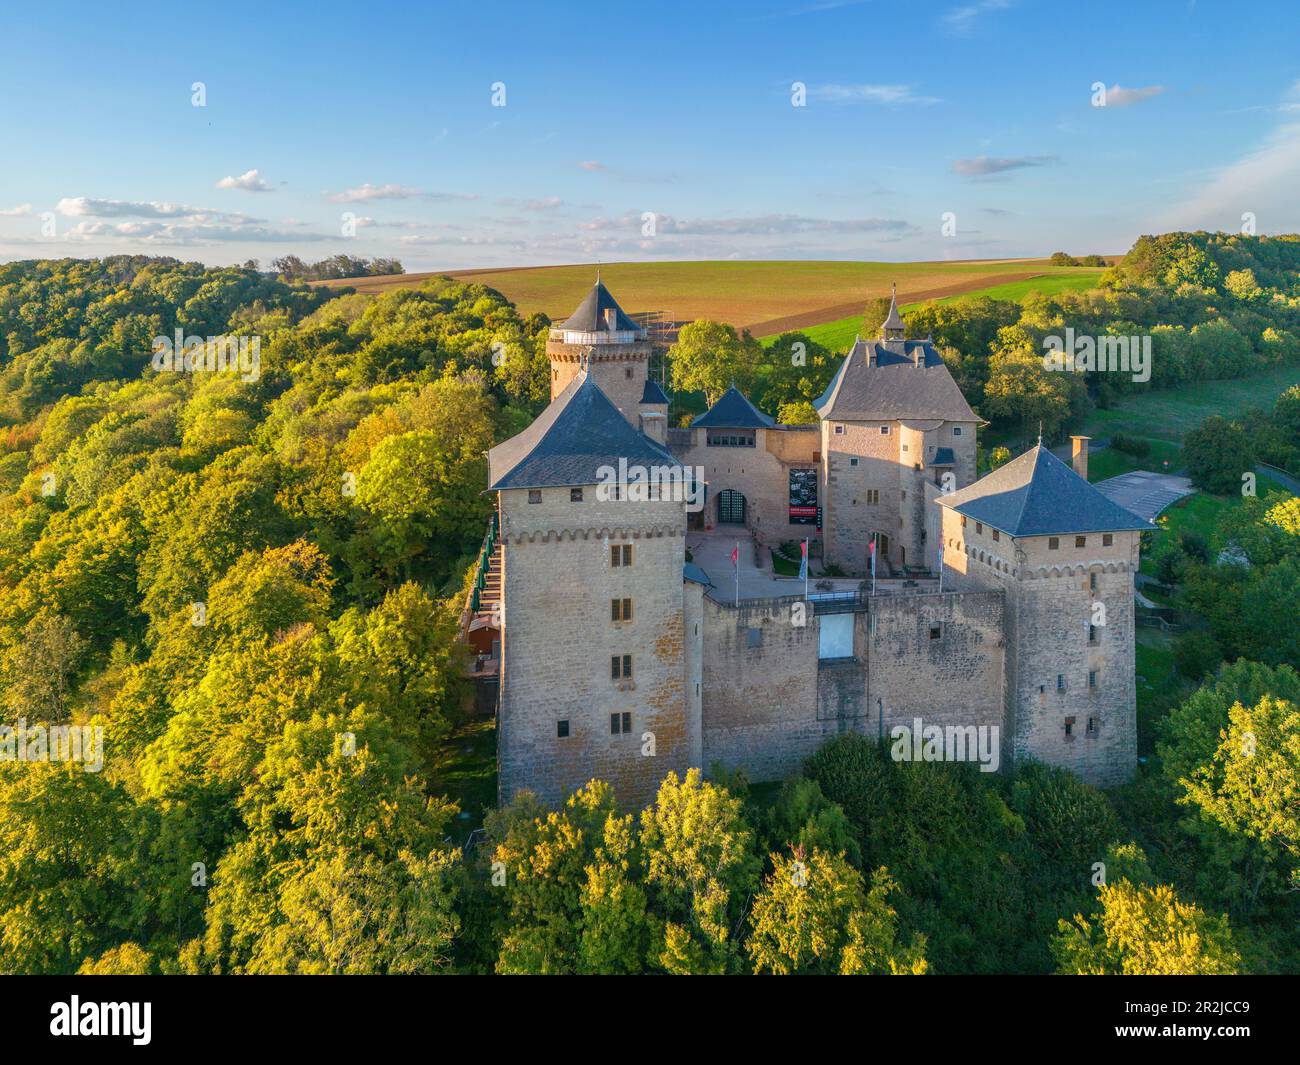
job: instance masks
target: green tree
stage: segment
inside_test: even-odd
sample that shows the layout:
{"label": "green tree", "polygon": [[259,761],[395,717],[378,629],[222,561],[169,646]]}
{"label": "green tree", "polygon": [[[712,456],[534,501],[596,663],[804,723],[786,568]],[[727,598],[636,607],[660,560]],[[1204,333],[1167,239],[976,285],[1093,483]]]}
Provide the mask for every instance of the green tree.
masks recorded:
{"label": "green tree", "polygon": [[862,875],[841,855],[830,854],[815,847],[808,852],[796,845],[789,858],[778,853],[771,856],[773,868],[754,901],[747,950],[756,971],[777,974],[924,974],[924,937],[918,937],[908,949],[896,946],[897,915],[886,899],[897,887],[883,868],[874,875],[870,894],[864,888]]}
{"label": "green tree", "polygon": [[1242,427],[1220,416],[1212,416],[1184,436],[1183,455],[1190,478],[1199,487],[1216,494],[1227,494],[1241,491],[1243,473],[1253,470],[1255,463],[1252,442]]}
{"label": "green tree", "polygon": [[753,346],[745,343],[731,326],[703,319],[683,325],[668,353],[671,369],[671,384],[674,391],[703,391],[709,405],[715,403],[732,384],[747,393],[752,382],[757,353]]}

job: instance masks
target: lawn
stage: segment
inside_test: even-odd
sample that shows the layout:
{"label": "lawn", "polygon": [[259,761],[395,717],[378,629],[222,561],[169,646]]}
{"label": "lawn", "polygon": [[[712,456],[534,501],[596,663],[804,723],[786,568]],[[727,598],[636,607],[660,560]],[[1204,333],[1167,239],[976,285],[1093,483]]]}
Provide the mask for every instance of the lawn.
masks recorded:
{"label": "lawn", "polygon": [[[1080,268],[1052,267],[1045,259],[1013,259],[996,261],[907,262],[784,261],[731,261],[612,263],[599,266],[602,279],[628,313],[659,312],[674,322],[710,318],[753,330],[759,336],[841,319],[858,312],[870,296],[888,295],[891,282],[897,282],[900,298],[906,303],[1025,280],[1036,275],[1079,275]],[[452,271],[450,276],[482,283],[501,291],[524,314],[540,311],[559,321],[568,316],[590,289],[597,270],[596,264],[572,266]],[[437,273],[422,273],[320,282],[331,287],[350,286],[361,292],[377,293],[416,286]]]}
{"label": "lawn", "polygon": [[[947,303],[955,300],[982,296],[999,299],[1019,301],[1032,292],[1054,294],[1063,291],[1079,291],[1093,288],[1104,271],[1100,268],[1063,268],[1036,277],[983,287],[959,295],[939,297],[932,302]],[[811,339],[836,352],[846,352],[860,333],[863,317],[860,313],[846,317],[803,328],[803,332]],[[905,303],[900,309],[905,313],[923,305],[923,301]],[[759,339],[770,341],[771,335]]]}
{"label": "lawn", "polygon": [[[1151,549],[1143,552],[1140,572],[1155,576],[1155,566],[1152,560],[1162,542],[1185,531],[1203,538],[1210,547],[1212,553],[1216,554],[1224,545],[1217,540],[1216,529],[1223,513],[1242,504],[1241,495],[1220,496],[1198,491],[1174,503],[1163,512],[1157,520],[1162,530],[1154,534]],[[1267,476],[1258,476],[1256,493],[1265,498],[1273,494],[1288,496],[1292,494],[1283,486]]]}
{"label": "lawn", "polygon": [[1167,441],[1142,437],[1151,448],[1149,455],[1138,457],[1109,446],[1089,453],[1088,481],[1096,482],[1137,470],[1145,470],[1174,473],[1179,471],[1182,465],[1181,452],[1178,446]]}
{"label": "lawn", "polygon": [[461,811],[451,830],[454,839],[462,845],[473,829],[481,827],[485,810],[495,808],[497,797],[495,720],[491,718],[475,718],[455,729],[444,742],[435,762],[433,775],[444,797],[457,803]]}
{"label": "lawn", "polygon": [[1093,410],[1081,432],[1094,437],[1106,437],[1117,431],[1139,432],[1145,437],[1179,442],[1186,432],[1199,426],[1207,416],[1220,415],[1231,418],[1238,416],[1253,406],[1270,410],[1280,393],[1293,385],[1300,384],[1300,366],[1289,365],[1240,379],[1200,382],[1125,396],[1106,409]]}

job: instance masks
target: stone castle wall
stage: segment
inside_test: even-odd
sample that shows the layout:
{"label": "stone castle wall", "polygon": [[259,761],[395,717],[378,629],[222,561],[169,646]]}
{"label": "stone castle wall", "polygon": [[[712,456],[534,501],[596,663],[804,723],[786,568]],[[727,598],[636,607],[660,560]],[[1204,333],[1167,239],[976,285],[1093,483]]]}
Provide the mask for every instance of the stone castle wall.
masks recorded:
{"label": "stone castle wall", "polygon": [[589,375],[632,425],[638,426],[638,410],[647,377],[648,360],[654,347],[647,341],[601,345],[570,345],[558,340],[548,340],[546,348],[551,370],[551,400],[560,394],[580,371],[585,359]]}
{"label": "stone castle wall", "polygon": [[[691,763],[692,730],[687,720],[684,612],[688,594],[682,581],[685,517],[682,503],[625,500],[595,501],[595,488],[588,486],[582,502],[571,502],[569,488],[542,489],[542,503],[529,504],[527,490],[501,491],[504,597],[498,750],[499,790],[503,802],[525,787],[554,804],[595,776],[614,783],[621,803],[647,802],[669,769],[683,770]],[[610,657],[632,654],[634,675],[629,683],[611,678]],[[610,548],[616,544],[632,544],[633,565],[611,567]],[[632,621],[612,621],[611,599],[632,598]],[[609,715],[631,712],[631,733],[612,733]],[[654,756],[642,754],[646,732],[653,733]],[[556,735],[559,721],[568,721],[568,737]]]}
{"label": "stone castle wall", "polygon": [[[1104,544],[1104,534],[1089,533],[1079,548],[1073,535],[1058,536],[1056,549],[1049,547],[1049,537],[993,538],[993,530],[969,520],[962,528],[959,515],[944,511],[945,580],[966,587],[997,587],[1006,593],[1007,686],[1006,701],[1015,759],[1032,758],[1071,770],[1088,782],[1106,787],[1129,779],[1136,767],[1136,690],[1135,685],[1133,576],[1138,564],[1139,533],[1113,532],[1111,545]],[[1102,604],[1105,622],[1089,632],[1095,604]]]}
{"label": "stone castle wall", "polygon": [[791,524],[789,520],[789,473],[791,469],[819,469],[819,434],[815,428],[756,429],[754,448],[707,446],[707,429],[691,429],[689,447],[674,449],[674,454],[683,464],[695,469],[702,467],[707,484],[706,525],[716,525],[718,516],[718,495],[725,490],[740,491],[746,498],[747,522],[770,547],[785,540],[817,535],[815,525]]}
{"label": "stone castle wall", "polygon": [[[847,731],[888,738],[894,725],[912,726],[917,717],[927,725],[996,726],[1005,741],[1002,634],[1004,595],[998,591],[874,597],[870,612],[853,613],[853,658],[818,660],[820,618],[796,598],[733,607],[704,598],[704,696],[702,716],[704,766],[717,762],[730,769],[743,768],[756,780],[778,779],[798,771],[805,759],[832,736]],[[807,610],[802,627],[795,622],[797,605]],[[930,628],[938,623],[940,636],[931,639]]]}

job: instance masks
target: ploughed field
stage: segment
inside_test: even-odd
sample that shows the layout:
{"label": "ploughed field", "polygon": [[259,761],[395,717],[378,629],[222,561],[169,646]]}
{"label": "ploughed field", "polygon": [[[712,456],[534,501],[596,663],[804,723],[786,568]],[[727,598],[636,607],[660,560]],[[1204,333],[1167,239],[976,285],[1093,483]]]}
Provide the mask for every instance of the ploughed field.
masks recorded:
{"label": "ploughed field", "polygon": [[[1053,288],[1068,276],[1072,286],[1088,286],[1090,277],[1100,277],[1103,268],[1052,267],[1045,258],[937,262],[745,261],[610,263],[599,266],[601,277],[628,313],[659,312],[666,322],[687,322],[701,317],[726,322],[760,337],[858,316],[870,296],[888,296],[891,282],[897,282],[900,304],[962,295],[1004,285],[1025,292],[1040,284]],[[540,311],[560,321],[574,309],[593,283],[597,265],[564,266],[446,271],[448,276],[483,283],[503,293],[524,314]],[[416,286],[440,272],[323,281],[318,284],[376,293]]]}

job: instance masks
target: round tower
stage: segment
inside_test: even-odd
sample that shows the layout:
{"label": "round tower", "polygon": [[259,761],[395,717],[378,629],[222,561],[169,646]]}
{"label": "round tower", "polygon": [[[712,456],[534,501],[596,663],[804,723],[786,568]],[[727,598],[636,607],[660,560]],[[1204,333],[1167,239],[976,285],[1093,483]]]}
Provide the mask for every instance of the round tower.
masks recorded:
{"label": "round tower", "polygon": [[597,276],[595,285],[568,320],[551,327],[546,348],[551,370],[551,399],[560,394],[584,367],[594,381],[631,424],[637,425],[646,384],[648,362],[652,349],[646,330],[626,314]]}

